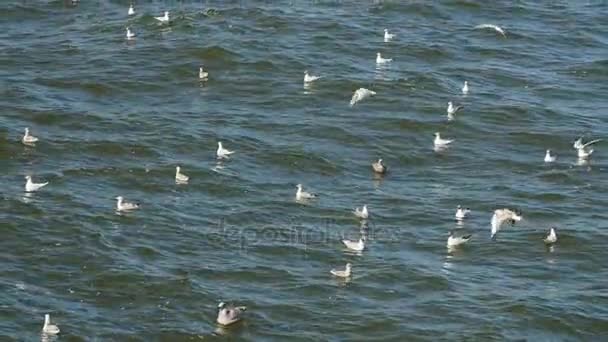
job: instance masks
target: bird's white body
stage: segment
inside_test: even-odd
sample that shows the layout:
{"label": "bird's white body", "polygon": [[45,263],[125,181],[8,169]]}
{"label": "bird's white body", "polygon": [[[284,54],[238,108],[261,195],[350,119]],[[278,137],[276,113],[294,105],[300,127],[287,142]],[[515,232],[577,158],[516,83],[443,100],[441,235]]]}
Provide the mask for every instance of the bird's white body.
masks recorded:
{"label": "bird's white body", "polygon": [[29,128],[26,127],[24,130],[24,135],[22,138],[22,143],[25,144],[32,144],[38,141],[39,139],[31,135],[30,136]]}
{"label": "bird's white body", "polygon": [[139,209],[140,205],[136,203],[125,202],[123,197],[121,196],[117,196],[119,197],[116,197],[117,202],[116,206],[116,210],[120,212],[121,211],[128,211],[132,210]]}
{"label": "bird's white body", "polygon": [[454,247],[462,245],[469,241],[471,239],[472,235],[460,236],[458,237],[451,233],[450,234],[447,241],[447,247]]}
{"label": "bird's white body", "polygon": [[464,86],[463,84],[462,91],[463,95],[467,95],[469,92],[469,90],[468,81],[464,81]]}
{"label": "bird's white body", "polygon": [[365,88],[358,88],[354,93],[351,99],[350,104],[351,108],[353,106],[364,99],[373,95],[376,95],[376,92]]}
{"label": "bird's white body", "polygon": [[389,33],[388,29],[384,29],[384,42],[388,42],[394,38],[395,36],[395,34],[393,34]]}
{"label": "bird's white body", "polygon": [[495,210],[491,220],[491,238],[494,238],[505,222],[510,221],[513,223],[520,221],[523,217],[512,210],[504,208],[506,209],[499,209]]}
{"label": "bird's white body", "polygon": [[448,102],[447,110],[447,114],[450,116],[453,115],[460,110],[464,108],[463,106],[454,106],[452,102],[450,102],[452,101]]}
{"label": "bird's white body", "polygon": [[506,37],[506,34],[504,30],[500,27],[496,25],[492,24],[483,24],[475,26],[475,29],[485,29],[489,28],[494,30],[499,33],[504,37]]}
{"label": "bird's white body", "polygon": [[315,81],[321,78],[320,76],[315,76],[308,73],[310,72],[306,71],[304,73],[304,83],[310,83]]}
{"label": "bird's white body", "polygon": [[351,276],[352,272],[352,265],[349,263],[347,263],[344,270],[342,270],[334,269],[330,270],[330,273],[338,277],[347,278]]}
{"label": "bird's white body", "polygon": [[387,168],[383,163],[383,159],[379,158],[377,162],[372,163],[372,167],[374,171],[375,172],[379,174],[384,174],[387,172]]}
{"label": "bird's white body", "polygon": [[368,219],[369,217],[369,213],[367,207],[367,205],[365,205],[361,208],[355,208],[354,212],[353,212],[355,216],[361,219]]}
{"label": "bird's white body", "polygon": [[42,330],[43,333],[49,335],[54,335],[59,334],[60,330],[58,326],[54,324],[51,323],[49,314],[45,314],[45,318],[44,323]]}
{"label": "bird's white body", "polygon": [[454,140],[445,139],[441,138],[440,133],[438,132],[435,133],[434,143],[435,147],[443,147],[448,145],[452,143]]}
{"label": "bird's white body", "polygon": [[557,242],[557,236],[555,228],[551,227],[549,231],[543,240],[545,243],[546,244],[553,244]]}
{"label": "bird's white body", "polygon": [[189,177],[184,174],[181,173],[181,168],[180,166],[176,166],[176,172],[175,179],[176,183],[186,183],[189,181]]}
{"label": "bird's white body", "polygon": [[207,80],[209,75],[209,73],[205,71],[204,70],[202,66],[200,67],[199,68],[199,79],[202,80]]}
{"label": "bird's white body", "polygon": [[546,150],[546,153],[544,158],[544,162],[547,163],[552,163],[556,161],[557,157],[558,156],[552,155],[550,150]]}
{"label": "bird's white body", "polygon": [[243,314],[247,309],[247,307],[243,306],[238,307],[230,305],[226,305],[225,303],[221,302],[218,306],[218,315],[216,321],[217,323],[225,326],[230,325],[239,321],[242,319]]}
{"label": "bird's white body", "polygon": [[297,200],[299,201],[302,200],[312,199],[317,197],[317,195],[312,193],[306,192],[302,190],[303,188],[301,184],[297,184],[296,199]]}
{"label": "bird's white body", "polygon": [[459,204],[457,207],[457,209],[455,214],[455,218],[458,220],[464,220],[469,214],[470,213],[470,209],[466,208],[462,208]]}
{"label": "bird's white body", "polygon": [[218,146],[216,154],[218,159],[224,159],[229,157],[231,155],[235,152],[224,148],[222,144],[222,142],[218,142]]}
{"label": "bird's white body", "polygon": [[134,9],[133,4],[130,4],[128,11],[128,15],[131,16],[135,14],[135,10]]}
{"label": "bird's white body", "polygon": [[376,61],[377,64],[383,64],[387,63],[392,62],[392,59],[388,58],[384,58],[380,55],[382,54],[378,52],[377,54]]}
{"label": "bird's white body", "polygon": [[161,22],[169,22],[169,12],[167,11],[165,11],[163,16],[159,17],[155,17],[155,19]]}
{"label": "bird's white body", "polygon": [[360,251],[364,250],[365,246],[363,239],[359,239],[358,241],[347,240],[346,239],[342,240],[343,244],[349,249],[356,251]]}
{"label": "bird's white body", "polygon": [[126,38],[129,39],[133,39],[135,37],[135,33],[132,32],[128,26],[126,29]]}
{"label": "bird's white body", "polygon": [[25,191],[28,192],[33,192],[37,191],[41,188],[49,184],[47,183],[49,182],[39,183],[34,183],[32,180],[31,176],[27,175],[29,176],[25,176],[26,182],[25,187]]}

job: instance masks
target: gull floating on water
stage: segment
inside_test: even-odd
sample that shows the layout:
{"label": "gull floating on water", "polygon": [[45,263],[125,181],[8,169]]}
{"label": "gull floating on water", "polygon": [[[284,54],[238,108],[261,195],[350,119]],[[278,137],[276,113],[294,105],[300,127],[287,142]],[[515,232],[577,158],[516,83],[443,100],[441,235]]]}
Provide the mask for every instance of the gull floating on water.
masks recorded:
{"label": "gull floating on water", "polygon": [[181,173],[181,168],[180,166],[176,166],[176,173],[175,177],[176,183],[186,183],[189,181],[189,177],[184,174]]}
{"label": "gull floating on water", "polygon": [[313,193],[306,192],[302,190],[302,184],[297,184],[296,186],[297,190],[296,195],[296,200],[300,201],[301,200],[313,199],[317,197],[317,195]]}
{"label": "gull floating on water", "polygon": [[395,36],[395,34],[393,34],[389,33],[388,29],[385,28],[384,31],[384,42],[388,42],[394,38]]}
{"label": "gull floating on water", "polygon": [[465,107],[461,105],[455,106],[453,104],[450,100],[448,103],[447,112],[447,114],[450,116],[463,109]]}
{"label": "gull floating on water", "polygon": [[387,168],[383,163],[383,159],[381,158],[377,161],[371,164],[374,171],[375,172],[379,174],[384,174],[387,172]]}
{"label": "gull floating on water", "polygon": [[199,80],[203,80],[204,81],[208,79],[209,72],[204,71],[203,66],[200,66],[199,69]]}
{"label": "gull floating on water", "polygon": [[45,314],[44,324],[42,329],[42,333],[49,335],[55,335],[59,333],[60,331],[59,327],[56,325],[51,323],[49,314]]}
{"label": "gull floating on water", "polygon": [[556,232],[556,228],[552,227],[551,227],[549,231],[543,239],[544,243],[548,245],[556,243],[558,238]]}
{"label": "gull floating on water", "polygon": [[501,228],[501,226],[506,222],[510,222],[508,223],[514,224],[522,219],[522,215],[514,211],[504,208],[506,209],[497,209],[495,210],[491,220],[491,237],[493,240],[495,236]]}
{"label": "gull floating on water", "polygon": [[351,108],[353,106],[364,99],[373,95],[376,95],[376,92],[365,88],[358,88],[354,93],[351,99],[350,104]]}
{"label": "gull floating on water", "polygon": [[318,76],[310,75],[308,71],[306,69],[304,72],[304,83],[310,83],[315,81],[321,78],[322,77]]}
{"label": "gull floating on water", "polygon": [[459,205],[458,204],[457,209],[455,214],[455,218],[458,220],[463,220],[468,216],[471,211],[469,208],[463,208]]}
{"label": "gull floating on water", "polygon": [[443,139],[442,139],[439,132],[435,132],[437,133],[434,133],[435,138],[434,141],[434,146],[437,147],[444,147],[452,143],[455,140]]}
{"label": "gull floating on water", "polygon": [[227,158],[235,152],[224,148],[221,141],[219,141],[218,144],[218,148],[216,153],[218,159],[223,159]]}
{"label": "gull floating on water", "polygon": [[362,238],[361,238],[357,241],[355,241],[343,239],[342,241],[345,246],[349,249],[356,251],[360,251],[364,250],[365,246],[365,244]]}
{"label": "gull floating on water", "polygon": [[369,218],[369,213],[367,207],[367,205],[365,205],[361,208],[356,207],[354,211],[353,210],[354,215],[359,218],[364,220]]}
{"label": "gull floating on water", "polygon": [[388,58],[384,58],[382,57],[380,52],[377,53],[376,62],[378,64],[383,64],[387,63],[392,62],[392,59]]}
{"label": "gull floating on water", "polygon": [[135,14],[135,13],[134,9],[133,4],[130,4],[128,11],[128,15],[130,16]]}
{"label": "gull floating on water", "polygon": [[462,88],[462,92],[465,96],[466,95],[470,92],[469,91],[468,81],[464,81],[464,84]]}
{"label": "gull floating on water", "polygon": [[34,192],[47,185],[48,185],[48,182],[42,183],[34,183],[30,175],[25,176],[26,181],[27,179],[25,186],[25,191],[28,192]]}
{"label": "gull floating on water", "polygon": [[221,301],[218,306],[218,315],[216,321],[217,323],[225,326],[230,325],[237,322],[241,320],[244,313],[248,308],[245,306],[238,306],[228,305]]}
{"label": "gull floating on water", "polygon": [[582,136],[574,142],[573,146],[577,151],[577,152],[579,159],[585,159],[589,158],[594,151],[593,149],[588,149],[587,147],[596,143],[602,141],[602,139],[598,139],[590,141],[584,144],[583,144],[582,140]]}
{"label": "gull floating on water", "polygon": [[117,202],[116,209],[118,211],[128,211],[132,210],[139,209],[140,206],[139,203],[135,203],[125,202],[123,197],[121,196],[117,196],[119,197],[116,197]]}
{"label": "gull floating on water", "polygon": [[465,244],[467,242],[471,239],[472,235],[468,235],[460,236],[459,237],[455,236],[453,232],[450,232],[447,242],[447,248],[454,247]]}
{"label": "gull floating on water", "polygon": [[476,29],[487,29],[489,28],[494,30],[499,33],[504,37],[506,37],[506,34],[504,30],[500,27],[496,25],[490,24],[482,24],[474,27]]}
{"label": "gull floating on water", "polygon": [[27,145],[28,144],[33,144],[39,140],[38,138],[31,135],[30,134],[29,129],[27,126],[24,130],[24,135],[22,138],[22,143]]}
{"label": "gull floating on water", "polygon": [[135,37],[135,33],[132,32],[128,26],[126,29],[126,38],[129,40],[134,38]]}
{"label": "gull floating on water", "polygon": [[551,163],[556,161],[557,157],[557,156],[551,154],[551,152],[548,148],[546,151],[546,153],[544,158],[544,162],[547,163]]}
{"label": "gull floating on water", "polygon": [[342,270],[334,269],[330,270],[330,273],[338,277],[347,278],[351,276],[352,271],[352,267],[351,263],[347,263],[344,270]]}
{"label": "gull floating on water", "polygon": [[155,19],[161,22],[169,22],[169,11],[165,11],[164,14],[164,16],[159,17],[155,17]]}

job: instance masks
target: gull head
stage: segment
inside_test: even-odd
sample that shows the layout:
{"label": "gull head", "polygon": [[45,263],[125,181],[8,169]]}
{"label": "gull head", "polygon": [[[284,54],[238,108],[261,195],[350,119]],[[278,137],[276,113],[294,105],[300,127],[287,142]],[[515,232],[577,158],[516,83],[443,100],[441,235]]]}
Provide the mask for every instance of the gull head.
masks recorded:
{"label": "gull head", "polygon": [[379,52],[377,52],[377,57],[381,57],[381,53]]}
{"label": "gull head", "polygon": [[179,173],[181,169],[180,166],[176,166],[176,172],[178,172]]}
{"label": "gull head", "polygon": [[383,160],[382,158],[379,158],[378,161],[379,164],[382,164]]}
{"label": "gull head", "polygon": [[306,70],[305,69],[304,74],[308,74],[308,70]]}
{"label": "gull head", "polygon": [[548,149],[546,151],[547,154],[550,154],[551,151]]}
{"label": "gull head", "polygon": [[28,135],[29,133],[29,129],[27,126],[24,130],[25,134]]}
{"label": "gull head", "polygon": [[453,104],[450,100],[447,104],[449,105],[447,106],[453,106]]}
{"label": "gull head", "polygon": [[220,302],[218,305],[218,309],[221,309],[225,307],[226,305],[224,302]]}
{"label": "gull head", "polygon": [[465,80],[464,83],[465,86],[468,86],[468,81]]}
{"label": "gull head", "polygon": [[221,148],[222,148],[222,142],[220,141],[218,141],[218,147]]}
{"label": "gull head", "polygon": [[347,263],[345,267],[347,271],[348,270],[351,270],[352,266],[352,264],[351,263]]}
{"label": "gull head", "polygon": [[439,132],[435,132],[434,135],[436,137],[440,137],[440,133]]}
{"label": "gull head", "polygon": [[26,175],[24,178],[27,180],[31,180],[31,176],[30,175]]}
{"label": "gull head", "polygon": [[115,199],[119,201],[122,201],[123,199],[123,197],[121,196],[117,196]]}
{"label": "gull head", "polygon": [[297,183],[296,188],[301,189],[302,188],[302,184],[298,184]]}
{"label": "gull head", "polygon": [[385,33],[388,33],[388,29],[386,27],[384,30]]}
{"label": "gull head", "polygon": [[169,15],[169,11],[165,11],[164,14],[165,17],[168,17]]}

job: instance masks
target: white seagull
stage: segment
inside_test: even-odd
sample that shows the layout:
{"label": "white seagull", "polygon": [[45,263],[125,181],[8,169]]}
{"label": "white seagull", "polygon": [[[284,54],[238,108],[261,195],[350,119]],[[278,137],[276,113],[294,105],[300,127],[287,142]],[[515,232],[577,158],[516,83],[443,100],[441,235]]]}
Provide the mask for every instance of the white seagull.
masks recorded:
{"label": "white seagull", "polygon": [[59,333],[60,331],[59,327],[56,325],[51,323],[49,314],[45,314],[44,324],[42,329],[42,333],[49,335],[55,335]]}
{"label": "white seagull", "polygon": [[218,306],[218,315],[216,321],[217,323],[225,326],[230,325],[237,322],[241,320],[244,312],[247,310],[247,306],[240,306],[238,307],[230,305],[226,305],[224,302],[220,302]]}
{"label": "white seagull", "polygon": [[464,107],[460,105],[455,107],[451,101],[448,102],[447,112],[448,116],[450,116],[463,109]]}
{"label": "white seagull", "polygon": [[135,14],[135,13],[134,9],[133,4],[130,4],[128,11],[128,15],[130,16]]}
{"label": "white seagull", "polygon": [[304,72],[304,83],[310,83],[315,81],[321,78],[322,77],[318,76],[310,75],[308,71],[306,69]]}
{"label": "white seagull", "polygon": [[549,231],[543,240],[545,244],[549,245],[552,244],[556,243],[558,238],[556,232],[556,228],[552,227],[551,227]]}
{"label": "white seagull", "polygon": [[469,92],[469,90],[468,81],[464,81],[464,86],[463,84],[462,91],[463,95],[467,95]]}
{"label": "white seagull", "polygon": [[434,141],[434,146],[437,147],[444,147],[452,143],[455,140],[443,139],[442,139],[439,132],[435,132],[437,133],[434,133],[435,138]]}
{"label": "white seagull", "polygon": [[223,159],[227,158],[235,152],[224,148],[221,141],[218,141],[218,146],[216,154],[218,159]]}
{"label": "white seagull", "polygon": [[176,172],[175,179],[176,183],[186,183],[189,181],[189,177],[184,174],[181,173],[181,168],[180,166],[176,166]]}
{"label": "white seagull", "polygon": [[49,182],[41,183],[35,183],[32,181],[32,177],[29,175],[25,176],[26,181],[27,179],[25,186],[25,191],[28,192],[33,192],[37,191],[41,188],[49,184],[47,183]]}
{"label": "white seagull", "polygon": [[551,163],[556,161],[557,157],[556,155],[552,155],[550,150],[548,149],[547,148],[546,153],[544,158],[544,162],[547,163]]}
{"label": "white seagull", "polygon": [[382,157],[372,164],[373,171],[379,174],[385,174],[387,171],[387,166],[384,165]]}
{"label": "white seagull", "polygon": [[139,209],[140,206],[139,203],[136,203],[124,202],[124,198],[121,196],[117,196],[119,197],[116,197],[117,202],[116,209],[118,211],[128,211],[132,210]]}
{"label": "white seagull", "polygon": [[504,37],[506,37],[506,34],[504,30],[500,27],[496,25],[490,24],[482,24],[474,27],[476,29],[487,29],[489,28],[494,30],[499,33]]}
{"label": "white seagull", "polygon": [[389,33],[388,29],[385,28],[384,31],[384,42],[388,42],[394,38],[395,36],[395,34],[393,34]]}
{"label": "white seagull", "polygon": [[24,135],[22,138],[22,143],[27,145],[28,144],[33,144],[39,140],[38,138],[31,135],[30,134],[29,129],[27,126],[24,130]]}
{"label": "white seagull", "polygon": [[364,99],[373,95],[376,95],[376,92],[365,88],[358,88],[354,93],[351,99],[350,104],[351,108],[353,106]]}
{"label": "white seagull", "polygon": [[334,269],[330,270],[330,273],[338,277],[347,278],[351,276],[352,271],[352,267],[351,263],[347,263],[344,270],[342,270]]}
{"label": "white seagull", "polygon": [[135,33],[132,32],[129,27],[126,27],[126,38],[129,40],[133,39],[135,37]]}
{"label": "white seagull", "polygon": [[469,208],[463,208],[459,205],[458,204],[457,209],[455,215],[456,220],[463,220],[468,216],[471,211]]}
{"label": "white seagull", "polygon": [[602,141],[602,139],[598,139],[590,141],[584,144],[583,144],[582,140],[582,136],[574,142],[573,146],[577,151],[579,159],[586,159],[591,156],[591,154],[595,151],[592,149],[588,149],[587,147],[596,143]]}
{"label": "white seagull", "polygon": [[199,80],[203,80],[204,81],[208,79],[209,73],[205,71],[204,72],[203,66],[200,66],[199,69]]}
{"label": "white seagull", "polygon": [[169,11],[165,11],[164,14],[165,15],[160,17],[156,17],[154,18],[162,23],[163,22],[169,22]]}
{"label": "white seagull", "polygon": [[392,62],[392,59],[388,58],[384,58],[382,57],[380,52],[377,53],[376,62],[378,64],[383,64],[387,63]]}
{"label": "white seagull", "polygon": [[497,209],[495,210],[491,220],[491,237],[493,240],[495,236],[501,228],[501,227],[505,222],[509,222],[512,224],[514,224],[522,219],[522,216],[514,211],[504,208],[506,209]]}
{"label": "white seagull", "polygon": [[369,213],[367,207],[367,205],[365,205],[361,208],[356,207],[354,211],[353,210],[354,215],[359,218],[364,220],[369,218]]}
{"label": "white seagull", "polygon": [[342,240],[343,244],[349,249],[356,251],[360,251],[364,250],[365,246],[365,244],[362,238],[361,237],[358,241],[346,240],[347,239]]}
{"label": "white seagull", "polygon": [[465,244],[467,242],[471,239],[472,235],[467,235],[456,237],[453,232],[450,232],[447,242],[447,247],[449,248],[454,247]]}
{"label": "white seagull", "polygon": [[301,200],[313,199],[317,197],[317,195],[313,193],[306,192],[302,190],[302,184],[297,184],[296,186],[297,190],[296,195],[296,200],[300,201]]}

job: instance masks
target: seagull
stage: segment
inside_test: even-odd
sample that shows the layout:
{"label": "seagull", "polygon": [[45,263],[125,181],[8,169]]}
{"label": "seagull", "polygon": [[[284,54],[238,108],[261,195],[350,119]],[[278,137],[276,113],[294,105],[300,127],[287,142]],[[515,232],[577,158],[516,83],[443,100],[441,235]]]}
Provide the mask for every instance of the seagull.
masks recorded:
{"label": "seagull", "polygon": [[437,133],[434,133],[435,138],[434,141],[434,146],[437,147],[444,147],[452,143],[455,140],[442,139],[439,132],[435,132]]}
{"label": "seagull", "polygon": [[209,73],[205,71],[204,72],[203,66],[200,66],[199,69],[199,80],[207,81]]}
{"label": "seagull", "polygon": [[223,302],[219,302],[218,309],[217,323],[225,326],[230,325],[237,322],[241,320],[244,312],[247,310],[247,306],[242,306],[236,307],[231,305],[227,305]]}
{"label": "seagull", "polygon": [[353,210],[354,215],[359,218],[364,220],[369,218],[369,213],[367,207],[367,205],[365,205],[361,208],[356,207],[354,211]]}
{"label": "seagull", "polygon": [[169,22],[169,11],[165,11],[164,14],[164,16],[159,17],[155,17],[155,19],[161,22]]}
{"label": "seagull", "polygon": [[389,33],[388,29],[385,28],[384,31],[384,42],[388,42],[394,38],[395,36],[395,34],[393,34]]}
{"label": "seagull", "polygon": [[547,163],[551,163],[556,161],[557,157],[556,155],[551,155],[551,151],[548,149],[547,148],[546,153],[544,158],[544,162]]}
{"label": "seagull", "polygon": [[123,202],[124,198],[122,196],[118,196],[117,198],[116,196],[117,203],[116,210],[119,211],[128,211],[132,210],[139,209],[140,206],[139,203],[135,203]]}
{"label": "seagull", "polygon": [[504,209],[497,209],[495,210],[491,220],[491,238],[494,239],[496,235],[501,228],[502,225],[506,222],[510,222],[511,224],[515,224],[515,222],[520,221],[522,218],[521,214],[506,208]]}
{"label": "seagull", "polygon": [[463,109],[464,107],[460,105],[458,106],[454,106],[452,102],[450,102],[452,101],[448,102],[447,112],[448,116],[450,116]]}
{"label": "seagull", "polygon": [[374,171],[375,172],[379,174],[384,174],[387,172],[387,168],[383,163],[383,159],[381,158],[376,162],[372,163],[372,167]]}
{"label": "seagull", "polygon": [[378,64],[383,64],[387,63],[392,62],[392,59],[388,58],[389,59],[385,58],[382,57],[380,52],[377,53],[376,62]]}
{"label": "seagull", "polygon": [[500,27],[496,25],[490,24],[483,24],[473,27],[476,29],[485,29],[489,28],[493,29],[504,37],[506,37],[506,34],[504,30]]}
{"label": "seagull", "polygon": [[577,151],[579,159],[586,159],[591,156],[591,154],[595,151],[592,149],[588,149],[587,147],[598,142],[602,141],[602,139],[598,139],[590,141],[584,144],[583,144],[582,140],[582,136],[574,142],[573,146]]}
{"label": "seagull", "polygon": [[296,200],[301,201],[299,200],[304,200],[316,198],[317,196],[316,194],[303,191],[302,188],[302,184],[298,184],[296,185],[297,189],[296,196]]}
{"label": "seagull", "polygon": [[468,81],[464,81],[464,86],[463,84],[462,91],[463,95],[467,95],[469,92],[469,90]]}
{"label": "seagull", "polygon": [[454,247],[465,244],[467,242],[471,239],[472,235],[466,235],[458,237],[454,235],[453,231],[451,231],[448,238],[447,243],[447,248]]}
{"label": "seagull", "polygon": [[459,205],[458,204],[457,209],[455,215],[456,220],[464,220],[468,215],[471,211],[469,208],[463,208]]}
{"label": "seagull", "polygon": [[50,316],[49,314],[45,314],[44,324],[42,329],[42,333],[49,335],[54,335],[59,334],[60,330],[58,326],[54,324],[51,324],[50,320]]}
{"label": "seagull", "polygon": [[344,270],[340,270],[334,269],[330,270],[330,273],[338,277],[347,278],[351,276],[352,271],[352,267],[351,263],[347,263]]}
{"label": "seagull", "polygon": [[365,246],[365,244],[362,238],[361,237],[358,241],[346,240],[347,239],[342,240],[343,244],[349,249],[356,251],[360,251],[364,250]]}
{"label": "seagull", "polygon": [[48,182],[42,183],[34,183],[30,175],[25,176],[26,181],[27,179],[25,186],[25,191],[28,192],[34,192],[47,185],[48,185]]}
{"label": "seagull", "polygon": [[232,154],[235,152],[224,148],[221,141],[218,141],[218,148],[216,153],[218,159],[223,159],[227,158]]}
{"label": "seagull", "polygon": [[22,143],[27,145],[28,144],[32,144],[38,141],[39,139],[31,135],[30,135],[28,126],[24,130],[24,135],[22,138]]}
{"label": "seagull", "polygon": [[135,14],[135,13],[134,9],[133,4],[130,4],[128,11],[128,15],[130,16]]}
{"label": "seagull", "polygon": [[176,166],[176,172],[175,179],[176,183],[186,183],[189,181],[189,177],[181,173],[181,168],[180,166]]}
{"label": "seagull", "polygon": [[128,26],[126,29],[126,38],[129,40],[134,38],[135,37],[135,33],[132,32]]}
{"label": "seagull", "polygon": [[355,105],[356,103],[361,101],[366,98],[376,94],[376,92],[365,88],[359,88],[359,89],[355,91],[351,99],[350,104],[351,107]]}
{"label": "seagull", "polygon": [[557,228],[551,227],[549,231],[543,240],[545,244],[550,245],[556,243],[558,238],[556,233],[556,229]]}
{"label": "seagull", "polygon": [[304,72],[304,83],[310,83],[315,81],[321,78],[322,77],[318,76],[310,75],[308,71],[306,69]]}

